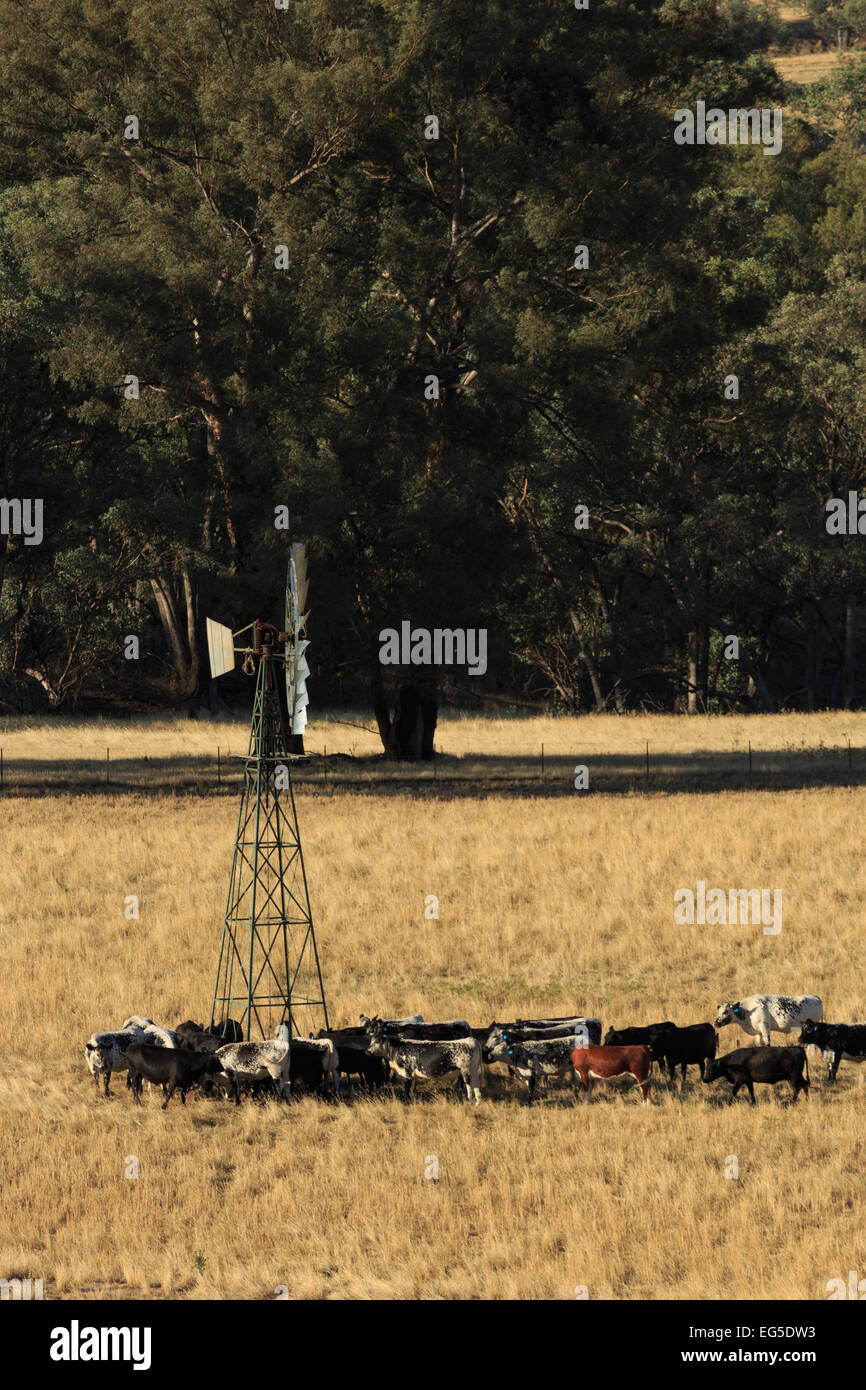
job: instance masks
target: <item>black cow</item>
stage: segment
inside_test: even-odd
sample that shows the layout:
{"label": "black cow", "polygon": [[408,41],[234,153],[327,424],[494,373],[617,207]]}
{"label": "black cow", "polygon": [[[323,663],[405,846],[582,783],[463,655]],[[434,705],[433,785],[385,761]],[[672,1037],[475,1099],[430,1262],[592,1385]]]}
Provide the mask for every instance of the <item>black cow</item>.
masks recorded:
{"label": "black cow", "polygon": [[751,1104],[755,1103],[753,1082],[772,1084],[784,1080],[790,1081],[793,1089],[793,1100],[797,1101],[800,1090],[805,1091],[807,1100],[810,1082],[806,1052],[802,1046],[784,1047],[758,1046],[739,1049],[707,1063],[703,1077],[704,1084],[708,1084],[722,1077],[733,1083],[731,1102],[744,1084],[748,1088]]}
{"label": "black cow", "polygon": [[646,1046],[650,1049],[651,1064],[661,1064],[655,1055],[655,1049],[662,1034],[676,1029],[677,1025],[670,1021],[665,1021],[644,1026],[632,1026],[617,1030],[612,1028],[608,1029],[603,1041],[603,1046]]}
{"label": "black cow", "polygon": [[453,1040],[472,1037],[470,1026],[461,1022],[443,1024],[428,1023],[413,1025],[385,1025],[384,1032],[386,1037],[406,1039],[412,1041],[422,1041]]}
{"label": "black cow", "polygon": [[605,1035],[603,1045],[608,1046],[616,1045],[621,1046],[640,1045],[650,1047],[654,1037],[663,1031],[676,1030],[677,1025],[670,1021],[666,1021],[645,1026],[633,1026],[618,1030],[610,1028]]}
{"label": "black cow", "polygon": [[143,1079],[167,1088],[162,1109],[166,1108],[175,1090],[180,1089],[182,1103],[185,1104],[186,1091],[199,1085],[207,1075],[219,1075],[222,1071],[221,1061],[214,1054],[156,1047],[141,1043],[133,1043],[126,1049],[134,1098],[140,1104]]}
{"label": "black cow", "polygon": [[174,1031],[179,1040],[180,1047],[187,1051],[194,1051],[215,1052],[224,1040],[217,1032],[201,1028],[190,1020],[179,1025]]}
{"label": "black cow", "polygon": [[335,1060],[338,1068],[341,1064],[341,1056],[336,1056],[335,1051],[327,1053],[313,1041],[292,1039],[289,1060],[289,1077],[293,1089],[299,1080],[303,1082],[307,1092],[324,1091],[325,1083],[331,1074],[330,1063]]}
{"label": "black cow", "polygon": [[365,1026],[368,1036],[372,1037],[377,1026],[381,1023],[385,1036],[415,1041],[453,1040],[472,1036],[472,1031],[468,1023],[462,1020],[451,1020],[438,1023],[425,1022],[416,1024],[384,1021],[377,1018],[368,1019]]}
{"label": "black cow", "polygon": [[174,1030],[175,1034],[181,1038],[200,1032],[205,1031],[204,1025],[191,1020],[187,1020],[182,1023],[178,1024]]}
{"label": "black cow", "polygon": [[712,1023],[700,1023],[683,1027],[663,1027],[653,1030],[649,1048],[653,1061],[668,1067],[670,1081],[674,1081],[677,1065],[681,1067],[682,1084],[684,1087],[688,1065],[698,1064],[702,1079],[705,1073],[705,1064],[716,1057],[718,1038]]}
{"label": "black cow", "polygon": [[352,1077],[360,1077],[372,1091],[380,1091],[388,1081],[389,1068],[381,1058],[370,1056],[368,1052],[371,1035],[363,1029],[350,1029],[320,1030],[318,1038],[331,1038],[338,1052],[340,1074],[346,1076],[348,1093],[352,1095]]}
{"label": "black cow", "polygon": [[211,1030],[224,1044],[235,1043],[240,1043],[244,1042],[243,1031],[239,1023],[232,1019],[226,1019],[212,1026]]}
{"label": "black cow", "polygon": [[804,1024],[799,1037],[800,1045],[811,1044],[818,1048],[825,1056],[828,1068],[828,1078],[831,1082],[835,1080],[841,1059],[859,1062],[866,1060],[866,1023],[846,1024],[832,1024],[821,1022],[809,1021]]}

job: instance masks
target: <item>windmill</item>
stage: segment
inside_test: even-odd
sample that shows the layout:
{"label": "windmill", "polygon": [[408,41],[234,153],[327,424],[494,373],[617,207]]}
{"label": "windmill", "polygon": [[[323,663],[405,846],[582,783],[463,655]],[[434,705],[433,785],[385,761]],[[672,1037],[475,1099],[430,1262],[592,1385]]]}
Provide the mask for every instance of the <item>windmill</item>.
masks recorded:
{"label": "windmill", "polygon": [[[303,636],[306,621],[307,571],[304,545],[291,544],[286,587],[286,630],[259,619],[236,632],[208,618],[206,624],[211,673],[214,679],[234,669],[236,656],[243,656],[243,671],[256,679],[248,749],[243,757],[244,777],[210,1023],[234,1018],[247,1041],[258,1031],[263,1038],[274,1038],[278,1025],[287,1024],[290,1036],[305,1036],[319,1018],[328,1027],[327,1007],[313,925],[290,770],[291,764],[303,750],[303,732],[307,722],[308,640]],[[289,732],[285,727],[279,694],[279,680],[285,676]]]}

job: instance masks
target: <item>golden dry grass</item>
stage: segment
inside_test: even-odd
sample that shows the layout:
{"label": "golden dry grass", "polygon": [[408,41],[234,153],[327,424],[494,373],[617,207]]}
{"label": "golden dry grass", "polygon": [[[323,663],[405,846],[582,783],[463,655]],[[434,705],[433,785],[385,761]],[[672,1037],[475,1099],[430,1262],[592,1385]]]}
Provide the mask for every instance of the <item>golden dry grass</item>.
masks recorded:
{"label": "golden dry grass", "polygon": [[[234,796],[110,792],[7,797],[0,889],[3,1042],[0,1275],[43,1277],[47,1297],[268,1298],[283,1284],[294,1298],[571,1298],[580,1284],[595,1298],[827,1298],[826,1281],[866,1265],[866,1241],[859,1215],[866,1134],[866,1078],[846,1062],[832,1088],[814,1061],[812,1099],[792,1107],[785,1088],[758,1088],[758,1106],[727,1105],[728,1084],[690,1085],[683,1099],[656,1085],[653,1107],[641,1107],[631,1086],[597,1087],[591,1105],[572,1106],[570,1091],[551,1089],[531,1111],[500,1082],[477,1110],[438,1092],[407,1108],[397,1098],[330,1107],[307,1097],[287,1107],[173,1102],[164,1115],[153,1092],[138,1111],[117,1076],[108,1103],[96,1094],[82,1057],[85,1038],[136,1011],[170,1023],[209,1012],[236,812]],[[760,990],[820,993],[829,1019],[866,1018],[860,951],[866,871],[856,834],[866,794],[858,788],[668,794],[451,797],[442,787],[362,792],[310,784],[299,789],[299,812],[330,1007],[334,1022],[354,1021],[360,1011],[472,1019],[581,1009],[617,1026],[669,1016],[683,1023],[711,1017],[719,1001]],[[673,891],[700,878],[713,885],[782,887],[785,925],[779,937],[753,927],[674,926]],[[682,753],[738,734],[736,720],[580,721],[581,738],[655,739]],[[443,725],[442,742],[462,758],[541,741],[562,731],[562,721],[452,720]],[[863,721],[848,715],[763,719],[741,725],[780,749],[832,744]],[[58,728],[13,732],[36,758],[69,757]],[[212,731],[185,725],[160,729],[163,755]],[[132,892],[141,898],[140,920],[125,920],[122,900]],[[436,893],[440,921],[424,920],[424,898]],[[740,1180],[724,1178],[727,1156],[739,1157]],[[430,1156],[440,1161],[439,1182],[424,1178]],[[721,1033],[724,1051],[742,1041],[730,1027]],[[137,1180],[123,1176],[130,1155],[141,1163]]]}
{"label": "golden dry grass", "polygon": [[[437,781],[437,791],[571,792],[576,763],[589,766],[593,790],[645,790],[647,742],[650,750],[651,789],[753,785],[762,778],[768,787],[850,781],[847,748],[850,740],[855,778],[866,771],[866,714],[846,711],[806,715],[680,717],[664,715],[534,717],[443,712],[436,731],[437,767],[387,763],[381,756],[381,742],[368,714],[346,711],[314,718],[304,739],[309,761],[295,766],[298,784],[342,790],[390,790],[405,794]],[[188,791],[218,790],[231,791],[240,784],[240,756],[247,748],[248,716],[229,721],[55,719],[49,724],[23,718],[0,719],[5,793],[49,792],[66,787],[96,791],[112,786]],[[748,757],[749,743],[754,756],[750,775]],[[545,777],[541,783],[542,746]]]}
{"label": "golden dry grass", "polygon": [[778,56],[773,57],[773,64],[780,76],[788,82],[803,84],[813,83],[828,77],[841,61],[861,61],[864,55],[859,50],[849,50],[842,54],[834,50],[823,52]]}

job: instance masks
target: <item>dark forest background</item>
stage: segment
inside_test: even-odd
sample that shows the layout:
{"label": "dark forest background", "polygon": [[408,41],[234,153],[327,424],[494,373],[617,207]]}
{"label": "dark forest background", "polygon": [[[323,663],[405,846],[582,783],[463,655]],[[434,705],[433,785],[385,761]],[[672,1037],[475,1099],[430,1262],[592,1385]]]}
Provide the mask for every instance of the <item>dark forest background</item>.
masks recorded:
{"label": "dark forest background", "polygon": [[[862,537],[827,535],[825,502],[866,484],[866,76],[852,59],[822,83],[786,94],[766,53],[759,12],[700,0],[502,3],[317,0],[137,0],[0,0],[0,498],[44,498],[43,544],[0,535],[0,711],[220,707],[202,641],[205,614],[239,627],[257,615],[280,622],[288,539],[305,540],[310,562],[311,700],[393,711],[409,684],[421,701],[524,701],[569,711],[853,708],[866,698]],[[484,678],[383,669],[378,660],[380,628],[413,625],[488,628],[490,665]],[[673,111],[701,100],[714,107],[785,107],[783,151],[675,145]],[[124,660],[124,636],[140,635],[141,660]],[[725,659],[725,636],[739,637],[740,660]],[[278,506],[289,508],[290,531],[274,527]],[[575,530],[575,507],[588,508],[588,528]]]}

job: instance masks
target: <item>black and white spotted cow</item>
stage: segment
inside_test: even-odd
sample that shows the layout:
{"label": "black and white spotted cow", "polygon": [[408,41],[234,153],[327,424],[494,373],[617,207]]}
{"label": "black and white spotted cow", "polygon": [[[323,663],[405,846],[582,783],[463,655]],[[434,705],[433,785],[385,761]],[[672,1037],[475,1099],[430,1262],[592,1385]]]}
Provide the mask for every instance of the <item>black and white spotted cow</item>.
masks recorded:
{"label": "black and white spotted cow", "polygon": [[579,1033],[545,1040],[509,1041],[506,1037],[491,1048],[489,1053],[491,1061],[505,1062],[511,1071],[528,1084],[528,1102],[532,1103],[539,1076],[564,1078],[572,1081],[576,1100],[579,1092],[579,1079],[572,1064],[572,1053],[577,1049],[586,1049],[589,1045],[587,1033],[584,1028]]}
{"label": "black and white spotted cow", "polygon": [[798,1041],[803,1045],[813,1045],[821,1051],[828,1068],[828,1080],[835,1081],[841,1060],[860,1062],[866,1061],[866,1023],[838,1024],[811,1021],[804,1024]]}
{"label": "black and white spotted cow", "polygon": [[385,1032],[384,1024],[380,1022],[374,1025],[367,1051],[369,1056],[380,1057],[387,1061],[392,1071],[404,1081],[406,1099],[412,1097],[416,1079],[437,1079],[459,1072],[465,1085],[468,1098],[478,1104],[481,1097],[480,1077],[482,1061],[482,1046],[474,1036],[449,1040],[416,1040]]}
{"label": "black and white spotted cow", "polygon": [[717,1029],[729,1024],[737,1024],[746,1033],[757,1037],[758,1045],[769,1046],[771,1031],[790,1033],[800,1029],[806,1022],[820,1022],[823,1017],[823,1007],[821,999],[815,995],[788,996],[757,994],[734,1002],[723,1003],[719,1007],[715,1023]]}
{"label": "black and white spotted cow", "polygon": [[94,1033],[85,1046],[85,1057],[98,1092],[100,1075],[103,1079],[105,1096],[109,1095],[109,1082],[113,1072],[124,1072],[128,1071],[127,1050],[132,1041],[152,1046],[174,1049],[178,1047],[178,1040],[171,1030],[165,1029],[140,1016],[133,1016],[124,1023],[123,1027],[115,1032]]}
{"label": "black and white spotted cow", "polygon": [[218,1048],[215,1054],[233,1086],[236,1106],[240,1104],[240,1089],[242,1084],[270,1079],[275,1084],[278,1094],[284,1099],[288,1099],[290,1087],[290,1044],[279,1040],[267,1042],[252,1042],[230,1043]]}
{"label": "black and white spotted cow", "polygon": [[124,1072],[128,1070],[127,1049],[131,1043],[144,1040],[144,1029],[137,1026],[113,1032],[93,1033],[85,1046],[85,1059],[96,1086],[98,1095],[100,1076],[104,1083],[104,1094],[108,1096],[110,1079],[113,1072]]}
{"label": "black and white spotted cow", "polygon": [[584,1037],[586,1041],[581,1045],[586,1046],[600,1043],[602,1030],[601,1021],[595,1018],[575,1017],[570,1019],[545,1026],[536,1023],[531,1026],[519,1023],[511,1024],[491,1025],[486,1044],[488,1052],[492,1053],[492,1049],[499,1047],[502,1042],[519,1043],[534,1041],[550,1041],[571,1036]]}

